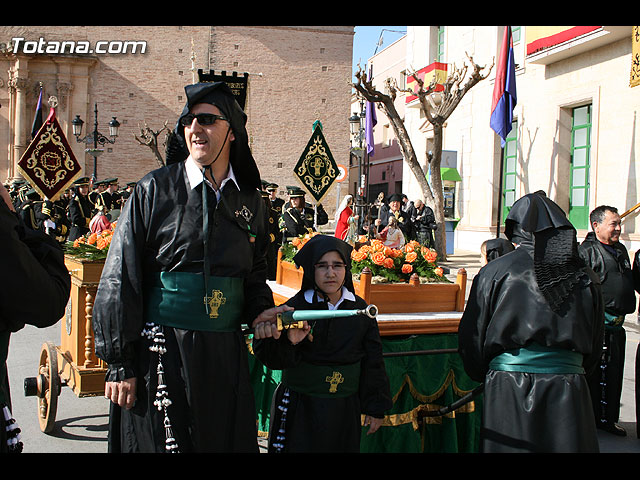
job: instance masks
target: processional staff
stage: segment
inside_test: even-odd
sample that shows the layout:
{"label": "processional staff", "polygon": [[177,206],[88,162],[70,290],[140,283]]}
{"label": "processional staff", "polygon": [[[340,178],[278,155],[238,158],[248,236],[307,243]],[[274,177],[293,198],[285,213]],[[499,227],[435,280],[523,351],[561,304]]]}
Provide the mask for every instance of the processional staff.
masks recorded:
{"label": "processional staff", "polygon": [[[288,329],[303,328],[303,322],[321,319],[329,319],[355,316],[363,314],[373,319],[377,317],[378,309],[375,305],[371,304],[363,309],[337,310],[299,310],[287,311],[277,314],[277,327],[280,331]],[[244,335],[248,335],[254,333],[254,328],[242,330]]]}

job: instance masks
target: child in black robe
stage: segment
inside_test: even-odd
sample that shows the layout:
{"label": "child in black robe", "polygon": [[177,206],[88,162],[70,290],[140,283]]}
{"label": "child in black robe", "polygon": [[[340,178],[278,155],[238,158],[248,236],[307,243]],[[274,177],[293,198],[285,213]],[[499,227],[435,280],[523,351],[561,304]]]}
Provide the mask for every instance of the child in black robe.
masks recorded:
{"label": "child in black robe", "polygon": [[[389,383],[382,355],[382,345],[376,319],[362,314],[336,318],[320,318],[304,325],[302,329],[288,329],[285,333],[278,331],[272,323],[255,326],[254,353],[269,369],[283,370],[282,381],[275,392],[270,423],[269,452],[359,452],[362,424],[369,425],[368,434],[374,433],[381,425],[384,414],[392,405]],[[317,235],[308,242],[294,258],[295,264],[305,269],[301,290],[285,304],[296,310],[361,310],[367,307],[366,302],[355,294],[351,273],[351,245],[332,236]]]}

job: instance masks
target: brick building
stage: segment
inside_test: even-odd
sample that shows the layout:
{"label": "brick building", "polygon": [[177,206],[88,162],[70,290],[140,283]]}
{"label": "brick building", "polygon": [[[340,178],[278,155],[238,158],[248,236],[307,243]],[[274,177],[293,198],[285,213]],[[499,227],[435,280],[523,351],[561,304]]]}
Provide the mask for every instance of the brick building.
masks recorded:
{"label": "brick building", "polygon": [[[197,79],[197,70],[248,73],[247,124],[251,146],[263,178],[279,184],[281,194],[286,186],[299,184],[292,171],[311,135],[314,122],[319,120],[332,153],[338,163],[347,164],[349,152],[350,87],[354,26],[58,26],[0,26],[0,182],[19,176],[16,165],[29,143],[31,127],[41,83],[45,101],[52,95],[58,98],[57,117],[86,176],[93,174],[93,158],[84,152],[85,147],[72,136],[71,122],[77,114],[85,121],[83,136],[93,131],[95,103],[98,109],[98,130],[108,136],[108,123],[114,115],[122,125],[115,144],[106,144],[97,164],[97,178],[118,177],[120,184],[138,179],[159,165],[153,152],[134,139],[144,124],[159,131],[165,123],[172,129],[185,103],[184,86]],[[336,207],[335,188],[322,200],[330,212]]]}

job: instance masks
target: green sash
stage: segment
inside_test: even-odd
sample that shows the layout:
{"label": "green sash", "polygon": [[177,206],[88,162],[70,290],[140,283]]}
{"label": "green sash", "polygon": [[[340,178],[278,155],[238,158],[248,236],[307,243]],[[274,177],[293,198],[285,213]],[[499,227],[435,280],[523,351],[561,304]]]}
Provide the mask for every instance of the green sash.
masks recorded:
{"label": "green sash", "polygon": [[344,397],[349,396],[357,392],[359,387],[360,367],[360,362],[348,365],[327,366],[325,365],[314,365],[304,362],[297,367],[284,369],[282,372],[282,383],[286,386],[300,393],[307,394],[312,396],[328,398],[334,397]]}
{"label": "green sash", "polygon": [[203,277],[201,273],[178,272],[161,272],[152,275],[146,290],[145,321],[177,328],[193,330],[225,332],[238,330],[242,322],[242,313],[244,306],[244,282],[242,278],[209,276],[208,285],[211,290],[205,298],[203,284]]}
{"label": "green sash", "polygon": [[569,374],[584,374],[585,372],[582,366],[583,357],[582,354],[563,349],[547,347],[534,343],[525,348],[521,348],[504,352],[491,360],[489,367],[494,370],[536,373]]}

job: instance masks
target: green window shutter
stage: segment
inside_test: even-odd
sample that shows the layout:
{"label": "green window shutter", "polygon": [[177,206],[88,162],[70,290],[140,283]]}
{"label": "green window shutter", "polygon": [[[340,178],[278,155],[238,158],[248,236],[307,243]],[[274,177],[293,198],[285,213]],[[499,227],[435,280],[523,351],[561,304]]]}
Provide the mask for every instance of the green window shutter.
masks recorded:
{"label": "green window shutter", "polygon": [[517,121],[513,121],[512,128],[505,141],[503,152],[503,166],[502,205],[502,221],[503,223],[516,200],[517,168]]}
{"label": "green window shutter", "polygon": [[570,172],[569,219],[576,229],[588,229],[589,223],[589,192],[590,188],[589,181],[590,159],[591,113],[591,104],[582,107],[574,108],[572,112],[571,153]]}

